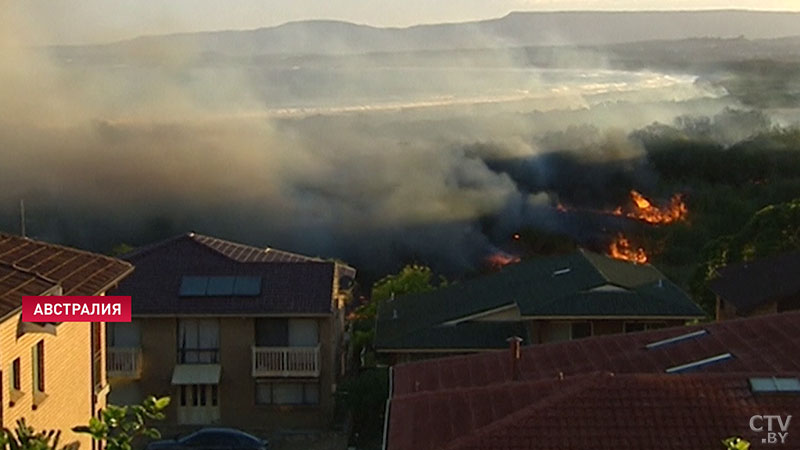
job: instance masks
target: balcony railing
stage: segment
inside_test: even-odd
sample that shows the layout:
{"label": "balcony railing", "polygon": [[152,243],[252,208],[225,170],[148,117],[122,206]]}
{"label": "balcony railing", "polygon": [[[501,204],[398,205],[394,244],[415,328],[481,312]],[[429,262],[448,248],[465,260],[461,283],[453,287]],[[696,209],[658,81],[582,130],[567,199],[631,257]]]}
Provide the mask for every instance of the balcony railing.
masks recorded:
{"label": "balcony railing", "polygon": [[257,377],[318,377],[320,373],[319,354],[319,345],[315,347],[252,347],[252,376]]}
{"label": "balcony railing", "polygon": [[110,378],[127,378],[140,379],[142,372],[142,354],[140,348],[131,348],[107,347],[107,376]]}

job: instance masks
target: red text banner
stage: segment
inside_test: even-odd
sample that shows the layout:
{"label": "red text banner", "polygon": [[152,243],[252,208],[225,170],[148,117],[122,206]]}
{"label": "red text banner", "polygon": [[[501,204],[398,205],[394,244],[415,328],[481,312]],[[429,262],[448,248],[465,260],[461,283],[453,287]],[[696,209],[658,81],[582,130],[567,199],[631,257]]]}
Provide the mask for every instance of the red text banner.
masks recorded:
{"label": "red text banner", "polygon": [[131,322],[131,296],[23,296],[22,301],[22,322]]}

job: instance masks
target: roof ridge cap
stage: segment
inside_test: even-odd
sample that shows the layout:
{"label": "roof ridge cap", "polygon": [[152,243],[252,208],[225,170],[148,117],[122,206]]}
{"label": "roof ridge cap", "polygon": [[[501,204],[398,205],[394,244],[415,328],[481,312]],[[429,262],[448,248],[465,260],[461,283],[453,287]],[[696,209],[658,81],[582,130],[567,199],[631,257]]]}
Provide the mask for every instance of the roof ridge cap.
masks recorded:
{"label": "roof ridge cap", "polygon": [[120,256],[122,259],[127,261],[128,258],[138,257],[144,255],[153,251],[170,243],[178,241],[181,239],[190,238],[191,232],[187,232],[144,245],[136,248]]}
{"label": "roof ridge cap", "polygon": [[311,256],[299,253],[267,246],[263,247],[234,241],[194,232],[190,232],[186,235],[194,241],[209,248],[231,260],[238,262],[242,262],[228,255],[216,248],[198,239],[205,239],[222,242],[223,243],[255,250],[264,253],[274,252],[278,253],[282,253],[298,257],[303,259],[310,260],[305,262],[322,262],[326,263],[330,262],[337,263],[336,261],[327,259],[317,256]]}

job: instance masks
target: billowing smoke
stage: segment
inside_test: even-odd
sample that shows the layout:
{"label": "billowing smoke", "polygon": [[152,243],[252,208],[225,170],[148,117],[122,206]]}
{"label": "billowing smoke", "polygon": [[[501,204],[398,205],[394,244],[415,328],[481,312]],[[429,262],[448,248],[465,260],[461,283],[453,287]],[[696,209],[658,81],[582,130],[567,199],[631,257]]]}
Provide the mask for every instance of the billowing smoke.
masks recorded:
{"label": "billowing smoke", "polygon": [[[16,232],[18,200],[26,200],[29,235],[103,251],[122,241],[136,245],[192,230],[240,241],[344,259],[373,268],[388,268],[414,258],[453,270],[468,270],[495,242],[524,225],[554,226],[552,207],[558,202],[605,205],[625,196],[630,186],[654,181],[643,165],[643,148],[628,132],[658,120],[668,122],[688,108],[709,115],[727,104],[715,94],[681,77],[652,74],[627,75],[617,83],[602,80],[574,81],[560,87],[547,76],[515,68],[487,82],[488,69],[423,72],[371,69],[370,76],[351,77],[360,67],[303,69],[292,66],[265,72],[257,63],[200,60],[153,48],[142,54],[94,58],[92,53],[25,47],[25,35],[34,27],[5,15],[0,23],[0,156],[0,227]],[[264,84],[283,81],[281,89]],[[637,79],[652,88],[641,91]]]}

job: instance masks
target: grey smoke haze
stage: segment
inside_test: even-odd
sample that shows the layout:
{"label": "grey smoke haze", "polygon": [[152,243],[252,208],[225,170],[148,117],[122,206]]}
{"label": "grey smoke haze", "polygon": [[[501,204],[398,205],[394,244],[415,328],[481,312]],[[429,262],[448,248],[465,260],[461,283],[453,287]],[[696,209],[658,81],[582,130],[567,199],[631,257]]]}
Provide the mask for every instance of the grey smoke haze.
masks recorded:
{"label": "grey smoke haze", "polygon": [[[648,174],[629,162],[643,157],[643,149],[627,133],[656,121],[671,123],[674,117],[687,113],[712,115],[731,103],[716,90],[694,83],[691,76],[654,73],[634,74],[600,70],[557,74],[518,67],[509,57],[498,69],[462,66],[458,70],[386,69],[359,76],[359,65],[316,69],[265,69],[256,62],[235,64],[201,63],[155,46],[146,50],[148,60],[76,63],[45,51],[19,47],[20,36],[36,28],[4,16],[0,22],[0,152],[3,161],[0,173],[0,223],[6,230],[15,230],[17,201],[25,198],[32,236],[102,250],[122,241],[137,244],[191,230],[255,244],[347,259],[355,263],[387,268],[411,257],[460,270],[472,267],[494,242],[525,224],[551,224],[550,207],[562,196],[580,198],[575,185],[592,192],[593,182],[582,186],[559,161],[536,158],[557,151],[583,164],[620,162],[620,170],[636,181],[648,183]],[[503,161],[523,161],[512,170],[502,166]],[[576,78],[562,84],[560,76]],[[486,78],[494,69],[498,78]]]}

